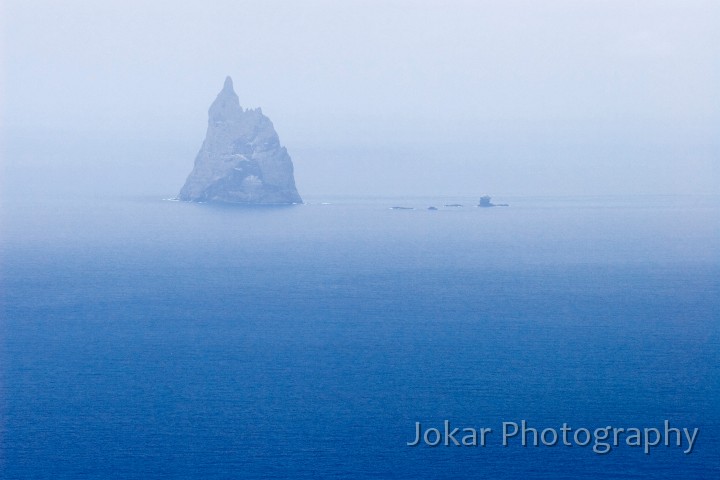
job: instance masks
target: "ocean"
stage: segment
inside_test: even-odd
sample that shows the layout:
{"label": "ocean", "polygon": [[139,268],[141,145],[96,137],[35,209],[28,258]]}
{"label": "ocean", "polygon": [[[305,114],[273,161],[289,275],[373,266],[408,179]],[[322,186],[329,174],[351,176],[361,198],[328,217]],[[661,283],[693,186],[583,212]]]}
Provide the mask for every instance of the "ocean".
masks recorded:
{"label": "ocean", "polygon": [[[402,198],[308,197],[305,205],[286,207],[237,207],[176,202],[157,197],[83,196],[5,198],[0,209],[0,479],[68,479],[475,478],[518,479],[674,478],[717,479],[720,464],[720,196],[507,197],[508,208],[476,208],[477,198]],[[667,419],[673,427],[699,430],[691,453],[683,453],[688,445],[629,446],[624,440],[602,455],[576,442],[522,446],[517,436],[502,446],[503,423],[522,423],[539,429],[662,428]],[[491,428],[485,446],[407,445],[415,439],[416,423],[442,431],[446,420],[455,428]]]}

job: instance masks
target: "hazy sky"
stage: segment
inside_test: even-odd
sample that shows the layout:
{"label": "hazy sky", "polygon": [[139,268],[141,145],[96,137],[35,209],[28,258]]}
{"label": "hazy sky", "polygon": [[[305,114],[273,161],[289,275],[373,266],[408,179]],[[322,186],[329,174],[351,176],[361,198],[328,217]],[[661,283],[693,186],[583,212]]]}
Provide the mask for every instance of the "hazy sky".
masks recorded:
{"label": "hazy sky", "polygon": [[482,194],[720,193],[720,1],[293,1],[6,1],[2,2],[2,112],[5,178],[56,179],[68,174],[79,187],[92,185],[99,191],[141,191],[148,194],[176,193],[190,170],[205,133],[207,109],[229,74],[244,107],[262,106],[294,160],[300,194]]}

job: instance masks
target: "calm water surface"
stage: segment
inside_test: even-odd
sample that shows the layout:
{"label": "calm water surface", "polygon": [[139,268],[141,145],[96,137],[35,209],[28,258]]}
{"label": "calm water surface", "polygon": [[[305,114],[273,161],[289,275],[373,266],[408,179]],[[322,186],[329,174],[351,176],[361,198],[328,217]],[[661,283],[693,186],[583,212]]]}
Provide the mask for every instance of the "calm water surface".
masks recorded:
{"label": "calm water surface", "polygon": [[[720,462],[720,201],[718,197],[638,197],[508,198],[509,208],[475,209],[476,198],[311,198],[308,205],[283,208],[234,208],[138,198],[12,199],[2,202],[0,245],[0,477],[5,478],[509,478],[566,479],[613,477],[636,478],[717,478]],[[650,454],[623,445],[599,456],[589,447],[501,447],[500,423],[524,419],[535,427],[660,427],[666,418],[679,427],[701,428],[692,455],[679,448],[656,447]],[[495,430],[486,448],[408,447],[416,421],[439,427],[446,418],[458,426],[489,427]],[[411,210],[390,210],[392,206],[416,207]]]}

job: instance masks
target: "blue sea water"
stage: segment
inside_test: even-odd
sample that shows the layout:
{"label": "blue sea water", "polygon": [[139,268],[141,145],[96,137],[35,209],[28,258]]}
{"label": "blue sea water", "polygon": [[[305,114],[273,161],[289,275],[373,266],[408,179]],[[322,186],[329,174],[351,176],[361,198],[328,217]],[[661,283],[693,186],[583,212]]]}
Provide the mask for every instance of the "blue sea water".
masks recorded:
{"label": "blue sea water", "polygon": [[[0,240],[0,477],[4,479],[116,478],[120,479],[185,478],[494,478],[498,479],[719,478],[720,452],[720,198],[707,196],[508,198],[509,208],[475,209],[476,198],[310,198],[307,206],[252,208],[180,203],[150,197],[14,198],[3,201]],[[589,446],[522,447],[516,442],[501,446],[501,423],[524,421],[537,428],[662,427],[665,419],[675,426],[701,429],[691,455],[681,448],[658,446],[648,454],[623,444],[600,456]],[[445,419],[457,427],[494,428],[486,447],[409,447],[417,422],[440,428]],[[390,210],[391,206],[409,206],[415,210]]]}

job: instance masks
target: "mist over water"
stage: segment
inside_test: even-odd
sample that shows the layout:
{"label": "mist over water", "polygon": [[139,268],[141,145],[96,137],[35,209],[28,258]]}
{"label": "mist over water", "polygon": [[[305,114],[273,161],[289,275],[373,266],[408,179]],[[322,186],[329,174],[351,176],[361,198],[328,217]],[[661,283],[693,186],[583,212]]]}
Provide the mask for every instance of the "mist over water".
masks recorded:
{"label": "mist over water", "polygon": [[[495,197],[492,201],[510,203],[510,208],[477,209],[478,197],[356,197],[308,196],[306,205],[283,207],[261,206],[252,207],[178,203],[159,197],[81,195],[77,197],[20,196],[3,201],[4,246],[22,249],[38,248],[62,251],[84,250],[89,254],[94,247],[114,247],[125,253],[150,251],[181,252],[189,251],[230,252],[252,262],[254,249],[277,251],[277,257],[300,263],[311,261],[316,248],[322,245],[331,256],[335,251],[348,262],[366,260],[369,254],[381,259],[390,254],[404,257],[408,265],[445,265],[449,262],[461,262],[467,266],[575,263],[579,264],[620,263],[640,264],[715,263],[718,258],[718,198],[713,196]],[[413,210],[390,210],[399,205]],[[434,205],[439,211],[426,210]],[[447,207],[458,203],[464,207]]]}
{"label": "mist over water", "polygon": [[[716,478],[720,467],[720,156],[718,93],[718,3],[699,0],[676,2],[537,1],[467,2],[342,1],[184,2],[173,5],[149,1],[60,2],[7,0],[0,5],[0,149],[0,479],[447,478],[543,479],[652,478]],[[207,109],[227,75],[232,75],[242,107],[263,107],[293,160],[297,186],[306,204],[286,207],[251,207],[173,202],[191,168],[207,126]],[[600,456],[589,447],[502,447],[499,438],[501,423],[525,421],[537,429],[623,427],[700,429],[692,454],[664,444],[648,452],[623,444]],[[440,429],[446,419],[456,427],[494,428],[487,447],[409,447],[417,422]],[[476,208],[485,193],[510,207]]]}
{"label": "mist over water", "polygon": [[[582,478],[626,474],[668,478],[707,477],[717,469],[720,376],[715,366],[720,359],[718,199],[714,197],[633,197],[495,198],[510,208],[474,208],[477,198],[397,198],[307,197],[307,205],[288,207],[238,207],[174,202],[155,197],[47,198],[27,197],[6,199],[2,210],[3,358],[4,412],[3,457],[5,478],[71,478],[82,474],[102,478],[256,478],[329,476],[403,478],[448,478],[469,472],[501,478]],[[447,418],[457,425],[500,427],[501,422],[525,419],[539,427],[662,426],[662,420],[701,430],[692,455],[667,447],[655,449],[650,456],[626,446],[600,457],[587,448],[546,448],[500,447],[497,441],[484,448],[410,448],[416,421],[438,426]]]}

